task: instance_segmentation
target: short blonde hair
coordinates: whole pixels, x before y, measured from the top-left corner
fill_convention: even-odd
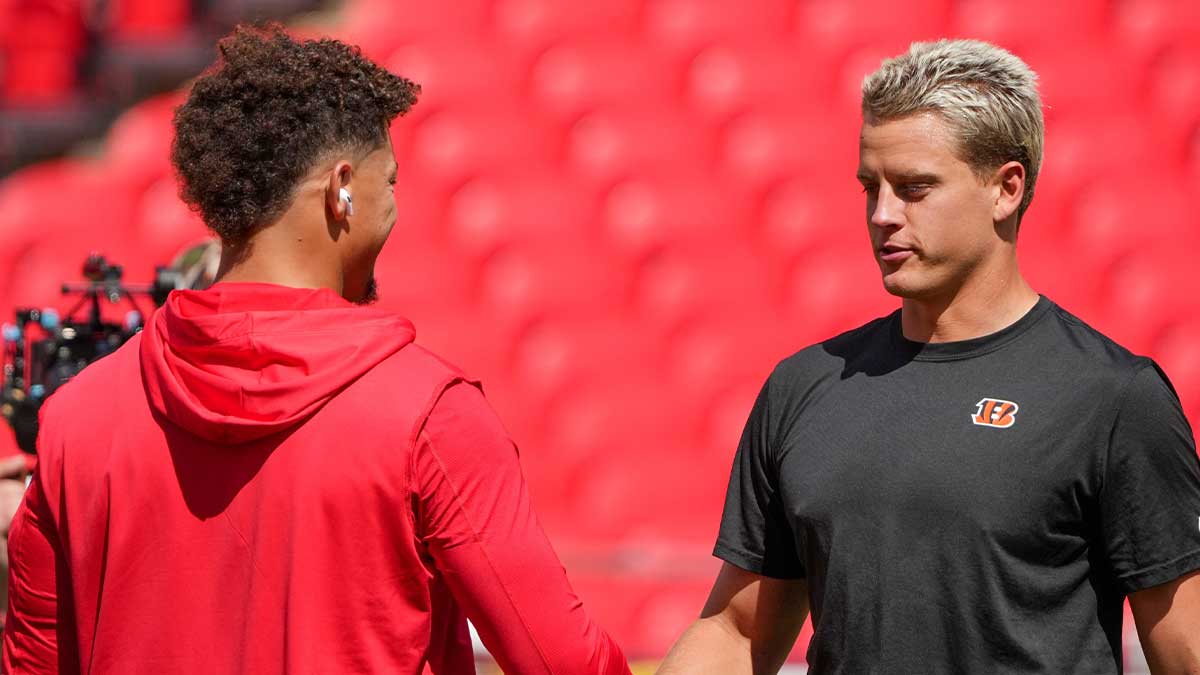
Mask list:
[[[1025,191],[1018,212],[1018,222],[1031,202],[1043,155],[1044,125],[1041,100],[1037,88],[1037,76],[1020,58],[997,46],[977,40],[941,40],[934,42],[914,42],[905,54],[888,59],[862,82],[862,112],[865,120],[887,121],[925,112],[938,113],[953,127],[959,142],[960,155],[981,177],[1009,161],[1020,161],[1026,172]]]

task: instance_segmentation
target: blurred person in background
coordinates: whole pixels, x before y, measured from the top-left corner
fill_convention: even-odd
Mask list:
[[[7,425],[0,424],[0,606],[7,607],[8,547],[8,535],[13,517],[23,498],[29,477],[36,465],[36,456],[21,451],[13,430]],[[220,256],[220,241],[216,239],[206,239],[183,249],[170,263],[169,268],[179,272],[179,288],[203,289],[211,285],[218,271]],[[3,621],[0,617],[0,631],[3,631]]]
[[[0,572],[6,580],[9,567],[8,544],[8,536],[13,518],[23,498],[26,487],[26,478],[28,474],[28,461],[24,453],[17,448],[14,439],[12,443],[13,451],[9,453],[5,442],[10,435],[8,429],[0,427]],[[7,607],[7,583],[0,581],[0,597]],[[5,625],[0,621],[0,632]]]
[[[170,269],[178,271],[179,276],[177,287],[198,290],[206,289],[213,284],[220,270],[221,250],[221,243],[219,239],[206,238],[205,240],[195,243],[186,247],[173,258],[170,264]]]
[[[185,199],[220,237],[222,248],[216,283],[207,289],[175,291],[141,334],[55,392],[42,409],[38,470],[12,526],[11,592],[2,658],[7,673],[474,673],[468,616],[503,669],[513,674],[629,673],[621,650],[586,614],[533,512],[513,445],[474,380],[414,343],[414,327],[403,318],[363,306],[375,297],[373,265],[399,215],[393,193],[397,167],[388,132],[390,122],[414,105],[420,87],[371,63],[354,48],[333,40],[296,41],[276,27],[239,29],[219,43],[219,62],[195,83],[176,115],[172,157]]]
[[[903,300],[899,311],[795,354],[776,366],[753,407],[734,461],[715,555],[725,561],[700,618],[679,638],[659,673],[771,673],[782,665],[811,609],[814,632],[807,654],[810,673],[1010,672],[1121,673],[1123,603],[1127,596],[1153,673],[1200,673],[1200,465],[1191,431],[1167,377],[1151,359],[1133,355],[1030,288],[1017,267],[1018,224],[1030,204],[1043,152],[1043,121],[1035,74],[1013,54],[977,40],[913,44],[906,54],[888,60],[864,81],[858,179],[863,186],[870,239],[886,290]]]

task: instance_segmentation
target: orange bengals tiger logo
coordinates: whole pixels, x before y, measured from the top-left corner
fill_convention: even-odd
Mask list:
[[[970,417],[975,425],[999,428],[1009,428],[1015,424],[1015,417],[1020,407],[1014,402],[990,398],[984,398],[977,405],[977,412]]]

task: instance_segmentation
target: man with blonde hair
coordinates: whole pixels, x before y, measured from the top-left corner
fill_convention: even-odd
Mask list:
[[[864,80],[858,178],[864,189],[870,241],[887,291],[903,300],[900,310],[781,361],[752,409],[735,459],[715,554],[725,562],[702,614],[671,651],[659,673],[767,673],[779,670],[811,608],[814,633],[807,654],[810,673],[1120,673],[1123,602],[1127,596],[1154,673],[1200,673],[1200,468],[1192,434],[1167,377],[1150,359],[1133,355],[1033,290],[1019,274],[1016,252],[1018,225],[1030,204],[1042,158],[1043,122],[1035,75],[1018,57],[984,42],[962,40],[915,44]]]

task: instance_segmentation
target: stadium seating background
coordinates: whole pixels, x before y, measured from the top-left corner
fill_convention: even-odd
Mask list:
[[[425,88],[420,103],[391,129],[399,164],[399,223],[378,264],[382,306],[410,316],[422,341],[479,377],[517,442],[538,510],[582,597],[633,658],[659,657],[701,607],[718,564],[710,556],[733,450],[754,395],[774,364],[797,349],[892,310],[898,303],[882,291],[867,242],[862,199],[856,181],[859,82],[863,75],[916,39],[978,36],[1020,54],[1041,76],[1047,124],[1045,164],[1019,245],[1023,268],[1036,288],[1135,351],[1155,356],[1174,380],[1193,425],[1200,420],[1200,295],[1195,273],[1200,230],[1190,209],[1200,198],[1200,4],[1189,0],[1066,0],[1061,2],[764,0],[613,0],[565,3],[557,0],[355,0],[336,12],[296,25],[297,33],[340,37]],[[143,280],[184,245],[204,236],[203,224],[179,202],[167,159],[171,113],[181,94],[167,94],[133,106],[113,123],[97,152],[34,164],[0,182],[0,316],[11,317],[15,305],[56,306],[58,282],[76,278],[85,254],[98,249],[126,266],[128,279]]]

